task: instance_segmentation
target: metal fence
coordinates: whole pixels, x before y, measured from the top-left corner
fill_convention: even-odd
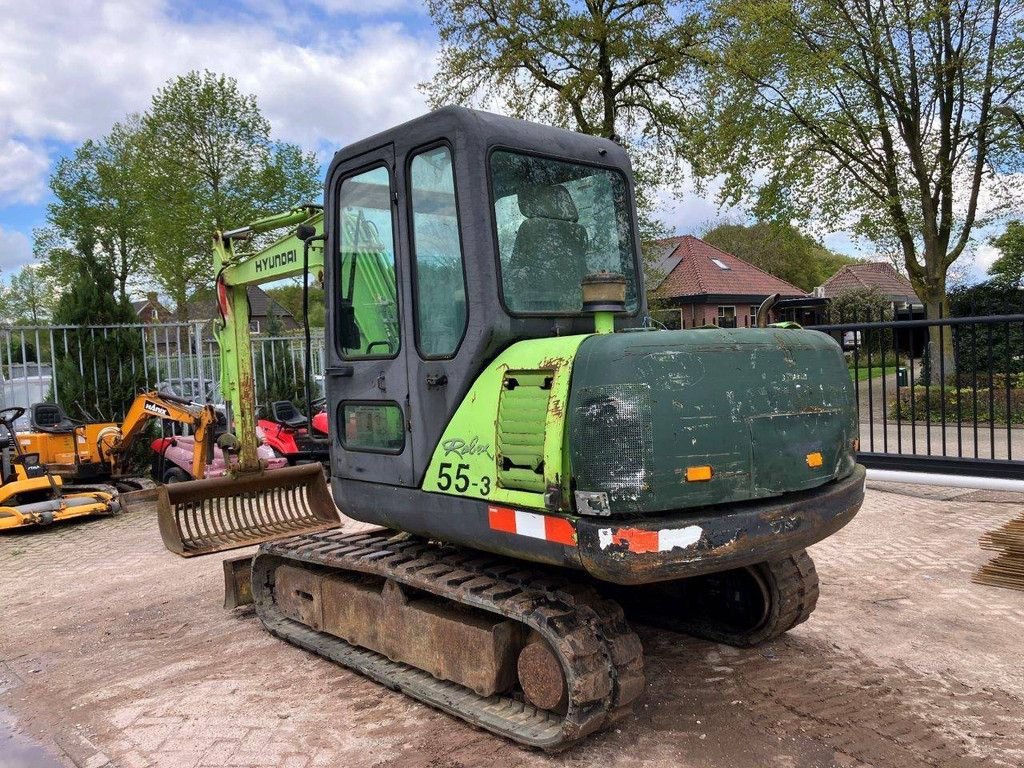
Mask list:
[[[828,333],[843,345],[851,376],[855,383],[860,424],[861,461],[870,467],[1014,477],[1024,474],[1024,315],[1009,315],[913,320],[870,320],[807,327]]]
[[[838,324],[807,326],[831,335],[843,346],[857,395],[862,459],[868,466],[1020,477],[1024,469],[1024,314],[926,320],[889,320],[866,318]],[[0,407],[23,406],[46,400],[61,402],[61,376],[78,376],[79,409],[101,419],[119,420],[139,389],[166,389],[198,401],[221,403],[219,351],[206,322],[114,326],[32,326],[0,327]],[[256,336],[251,341],[258,408],[274,396],[274,380],[302,381],[305,345],[301,336]],[[323,331],[314,333],[312,362],[314,390],[322,394],[324,363]],[[108,413],[95,405],[99,402],[116,404]],[[95,354],[114,347],[118,355]]]
[[[207,322],[93,326],[28,326],[0,327],[0,407],[27,406],[48,399],[100,419],[121,420],[135,393],[143,389],[164,389],[201,402],[223,403],[219,385],[220,367],[218,347]],[[301,381],[304,369],[304,340],[299,336],[265,336],[254,334],[251,342],[258,407],[273,393],[274,377]],[[315,390],[322,386],[324,363],[323,331],[313,331],[312,375]],[[60,402],[69,389],[74,391],[76,404]]]

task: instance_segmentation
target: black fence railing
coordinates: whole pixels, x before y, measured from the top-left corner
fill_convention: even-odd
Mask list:
[[[860,424],[860,461],[871,467],[1018,477],[1024,473],[1024,314],[933,319],[865,320],[807,327],[832,335],[843,346],[851,377],[855,384]]]

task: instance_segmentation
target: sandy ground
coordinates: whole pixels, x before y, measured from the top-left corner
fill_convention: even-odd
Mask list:
[[[636,766],[1024,766],[1024,593],[973,585],[969,577],[988,556],[976,546],[980,534],[1024,512],[1021,498],[940,489],[870,489],[865,507],[849,527],[811,550],[822,580],[821,601],[810,621],[765,647],[743,651],[638,626],[646,652],[648,689],[631,718],[562,755],[546,756],[493,737],[267,635],[248,608],[232,613],[221,610],[222,585],[220,556],[183,560],[162,549],[152,508],[0,539],[0,768],[20,766],[309,766]]]

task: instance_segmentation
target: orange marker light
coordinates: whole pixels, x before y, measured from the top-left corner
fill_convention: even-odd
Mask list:
[[[686,468],[686,479],[688,482],[701,481],[709,481],[712,477],[713,472],[711,466],[695,466]]]
[[[821,452],[814,452],[807,454],[806,459],[807,465],[812,468],[817,468],[823,465],[823,458]]]

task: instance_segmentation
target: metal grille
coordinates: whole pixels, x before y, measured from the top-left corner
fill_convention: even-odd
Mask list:
[[[504,488],[541,493],[545,491],[543,458],[546,416],[551,390],[552,372],[547,370],[511,371],[505,374],[499,404],[496,439],[499,484]]]
[[[158,525],[164,542],[169,550],[186,557],[242,547],[298,533],[318,531],[340,525],[337,509],[330,496],[320,464],[306,464],[243,478],[225,477],[159,486],[158,492]]]
[[[577,489],[584,491],[602,491],[608,494],[611,510],[617,512],[637,510],[646,496],[653,492],[651,485],[651,445],[652,423],[649,386],[644,383],[583,388],[572,414],[570,442],[572,449],[572,464]]]

